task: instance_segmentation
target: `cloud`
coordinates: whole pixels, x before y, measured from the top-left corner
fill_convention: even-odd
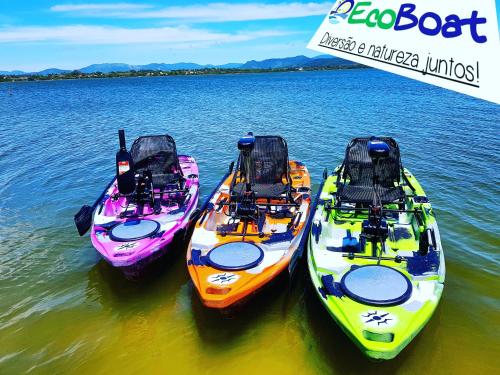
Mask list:
[[[138,7],[142,5],[127,4],[107,4],[61,5],[52,6],[52,11],[73,13],[77,11],[79,16],[103,17],[109,18],[142,19],[154,18],[159,19],[170,19],[180,20],[184,22],[197,23],[262,20],[298,18],[312,16],[325,15],[331,7],[331,2],[313,2],[303,3],[299,2],[270,4],[260,3],[245,3],[241,4],[223,3],[211,3],[204,5],[172,6],[163,8],[153,8],[144,4],[142,9],[132,9],[127,7],[132,5]]]
[[[251,32],[224,33],[201,29],[195,29],[187,27],[175,27],[141,28],[136,29],[116,27],[100,26],[72,25],[70,26],[40,27],[16,27],[0,29],[0,43],[54,42],[59,43],[102,45],[117,45],[155,43],[160,44],[169,44],[173,48],[185,48],[186,44],[195,43],[208,45],[215,44],[247,41],[259,38],[276,37],[294,34],[290,32],[275,30],[266,30]]]
[[[142,4],[120,3],[114,3],[112,4],[78,4],[56,5],[51,7],[50,10],[54,12],[88,12],[86,11],[95,12],[120,11],[134,11],[140,9],[145,9],[152,8],[152,5]]]

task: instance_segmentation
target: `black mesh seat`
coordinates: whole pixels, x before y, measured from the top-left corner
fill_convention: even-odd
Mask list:
[[[170,184],[174,184],[180,181],[182,174],[177,154],[175,141],[168,135],[163,135],[159,136],[147,136],[141,137],[135,140],[131,148],[131,153],[135,169],[137,173],[141,173],[146,170],[151,171],[154,187],[161,188]]]
[[[364,203],[368,204],[373,201],[373,197],[374,191],[372,186],[367,187],[363,186],[357,186],[347,185],[342,187],[339,193],[342,201],[346,202],[359,203]],[[387,188],[379,187],[377,190],[379,194],[382,204],[387,204],[393,202],[398,202],[404,198],[404,192],[401,187],[397,186],[399,187]]]
[[[288,158],[288,151],[286,142],[282,137],[276,136],[255,136],[255,143],[250,155],[250,169],[249,174],[251,187],[257,198],[271,198],[278,197],[290,191],[289,163]],[[233,192],[240,194],[246,190],[245,182],[240,182],[233,185]],[[243,162],[240,157],[238,164],[238,169],[240,172],[240,176],[244,176],[245,172]]]
[[[374,192],[373,183],[374,168],[377,168],[378,183],[377,190],[383,204],[403,201],[405,196],[403,190],[400,184],[402,166],[401,165],[399,147],[393,138],[378,138],[385,142],[390,147],[389,157],[382,159],[379,164],[375,167],[368,153],[368,142],[371,138],[354,138],[347,147],[345,159],[339,180],[338,193],[339,201],[354,203],[369,203],[373,201]]]
[[[158,188],[162,188],[168,185],[174,185],[182,181],[181,175],[178,173],[174,173],[172,174],[152,174],[153,182],[154,187]]]
[[[289,191],[289,185],[279,184],[255,184],[252,188],[258,198],[268,198],[270,199],[284,194]],[[244,193],[246,188],[245,183],[239,183],[234,186],[233,191],[238,194]]]

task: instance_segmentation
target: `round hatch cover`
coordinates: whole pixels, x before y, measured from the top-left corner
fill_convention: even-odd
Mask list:
[[[110,236],[111,240],[121,242],[138,240],[149,237],[157,233],[161,225],[157,222],[152,220],[135,220],[121,223],[113,227],[110,232]]]
[[[260,264],[264,256],[264,253],[260,247],[252,243],[244,242],[232,242],[230,243],[223,244],[211,250],[207,255],[208,263],[213,267],[222,270],[242,270],[252,268]]]
[[[412,291],[412,285],[408,278],[399,271],[386,266],[376,265],[368,265],[353,269],[345,274],[341,280],[341,286],[345,294],[354,300],[364,304],[379,306],[387,306],[400,304],[409,299]]]

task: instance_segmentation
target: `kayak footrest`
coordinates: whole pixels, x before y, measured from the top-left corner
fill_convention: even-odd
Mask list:
[[[316,243],[320,242],[319,241],[320,235],[322,231],[322,226],[321,221],[314,221],[312,225],[311,232],[311,233],[314,238]]]
[[[239,222],[234,223],[222,224],[216,227],[218,228],[216,229],[219,234],[225,235],[229,233],[232,233],[237,232],[239,226]]]
[[[295,238],[291,229],[290,229],[285,232],[273,233],[270,235],[269,239],[263,241],[261,242],[267,244],[271,243],[280,242],[291,241]]]
[[[415,276],[419,276],[424,274],[428,272],[437,272],[439,268],[440,264],[439,251],[431,250],[425,255],[420,255],[417,251],[413,252],[413,257],[407,257],[407,269],[409,273]]]
[[[340,283],[335,282],[334,279],[333,275],[329,274],[331,275],[322,275],[321,280],[323,287],[319,287],[318,289],[321,295],[326,299],[329,295],[341,298],[342,297],[344,296]]]
[[[346,253],[362,253],[361,249],[358,247],[359,248],[351,247],[342,247],[328,246],[327,245],[326,250],[333,252]]]
[[[206,256],[201,256],[201,250],[193,249],[191,252],[191,258],[192,259],[188,260],[188,265],[203,266],[209,265],[208,264],[206,260]]]
[[[95,228],[96,227],[102,228],[104,231],[108,231],[121,222],[118,221],[110,221],[112,222],[98,224],[94,224]]]

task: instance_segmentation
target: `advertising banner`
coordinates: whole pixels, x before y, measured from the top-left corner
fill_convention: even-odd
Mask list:
[[[441,1],[415,0],[373,0],[369,1],[351,0],[337,0],[308,45],[310,49],[329,54],[459,92],[494,102],[500,104],[499,76],[500,58],[498,27],[495,0],[490,0],[470,2],[465,0]]]

